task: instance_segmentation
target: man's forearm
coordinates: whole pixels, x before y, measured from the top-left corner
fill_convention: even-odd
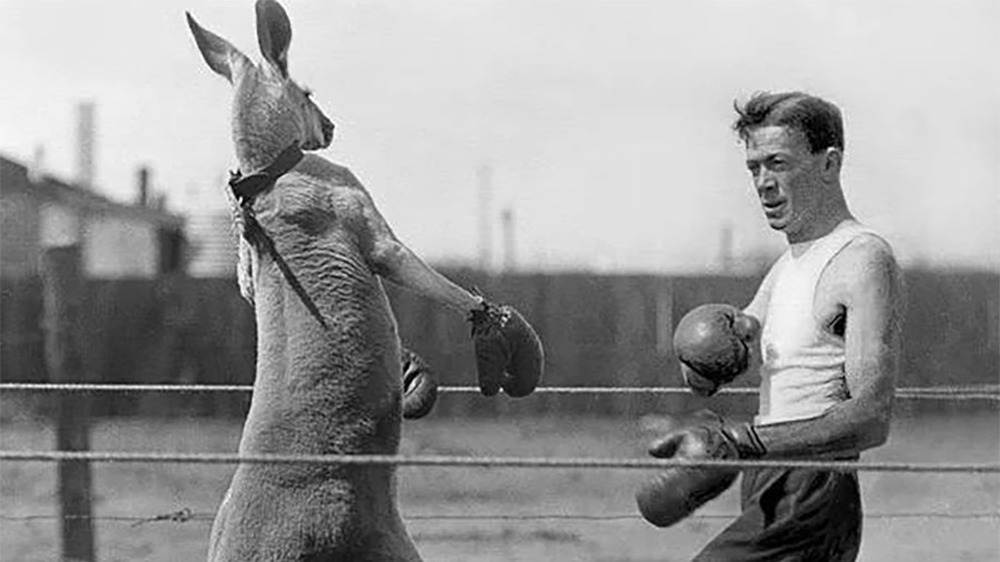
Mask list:
[[[834,406],[820,417],[804,420],[755,427],[756,432],[766,449],[768,457],[822,459],[854,456],[864,450],[883,444],[887,438],[889,427],[889,406],[866,403],[857,399],[850,399]]]

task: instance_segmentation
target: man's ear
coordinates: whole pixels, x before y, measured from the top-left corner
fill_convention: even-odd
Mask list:
[[[201,27],[190,14],[186,12],[187,22],[202,55],[208,65],[213,71],[227,79],[230,83],[234,83],[234,78],[245,65],[251,64],[250,60],[226,40]]]
[[[825,178],[834,180],[838,177],[841,170],[843,155],[842,151],[835,147],[829,147],[824,150],[823,170],[823,174]]]

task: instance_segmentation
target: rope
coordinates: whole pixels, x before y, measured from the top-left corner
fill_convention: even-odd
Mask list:
[[[188,508],[184,508],[178,511],[146,517],[115,515],[92,516],[88,515],[71,515],[37,514],[13,516],[5,515],[0,515],[0,520],[5,521],[28,522],[26,521],[77,520],[125,522],[132,523],[131,527],[137,527],[147,523],[167,521],[181,523],[189,521],[214,521],[214,515],[209,513],[194,513]]]
[[[564,468],[647,469],[662,469],[674,467],[743,469],[750,468],[790,468],[845,472],[865,471],[870,472],[947,473],[961,473],[1000,474],[1000,464],[979,463],[965,464],[941,463],[872,463],[840,461],[683,459],[659,459],[565,458],[416,455],[243,455],[216,453],[187,453],[60,451],[20,451],[0,450],[0,460],[13,461],[37,461],[52,462],[63,461],[220,464],[259,464],[278,465],[285,464],[356,465],[366,466],[379,465],[412,466],[515,468]]]
[[[0,383],[0,391],[49,391],[72,392],[172,392],[189,393],[212,392],[252,392],[252,385],[159,384],[94,384],[74,383],[70,384],[52,383]],[[975,385],[965,386],[906,387],[896,389],[894,397],[904,399],[1000,400],[1000,385]],[[536,388],[535,394],[685,394],[690,394],[689,389],[682,387],[617,387],[551,386]],[[479,394],[479,388],[472,386],[440,386],[437,391],[444,393]],[[722,388],[718,394],[733,395],[755,395],[759,391],[754,388]]]
[[[410,521],[542,521],[546,520],[567,521],[626,521],[643,520],[639,514],[609,514],[605,515],[554,513],[526,513],[522,514],[422,514],[404,515],[403,518]],[[213,521],[216,516],[212,513],[195,513],[186,507],[178,511],[147,517],[112,515],[89,516],[79,515],[34,514],[13,516],[0,514],[0,521],[21,522],[37,521],[78,520],[104,521],[130,523],[133,528],[153,522],[167,522],[182,523],[192,521]],[[863,518],[872,520],[889,519],[945,519],[962,520],[985,519],[1000,519],[1000,512],[978,512],[956,513],[932,512],[865,513]],[[730,520],[739,516],[738,512],[724,514],[695,514],[688,516],[685,520]]]

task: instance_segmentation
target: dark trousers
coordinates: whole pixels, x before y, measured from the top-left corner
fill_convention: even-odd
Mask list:
[[[860,547],[862,527],[862,511],[857,474],[810,470],[765,468],[746,470],[742,474],[741,493],[742,514],[695,557],[694,562],[851,562],[856,559]]]

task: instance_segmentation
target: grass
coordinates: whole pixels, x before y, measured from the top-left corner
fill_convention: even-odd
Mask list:
[[[400,503],[411,534],[426,560],[555,560],[606,561],[687,560],[727,523],[724,519],[690,519],[668,530],[657,529],[636,518],[605,520],[531,519],[477,519],[473,516],[533,514],[636,515],[633,492],[646,473],[626,470],[406,467],[399,469]],[[96,515],[149,517],[188,508],[201,518],[185,522],[151,522],[137,526],[121,521],[95,521],[98,559],[102,561],[204,560],[211,517],[227,486],[233,468],[227,465],[149,464],[93,464]],[[404,424],[403,453],[420,454],[573,457],[642,457],[651,434],[636,419],[530,418],[479,420],[432,418]],[[985,519],[877,518],[867,519],[861,561],[922,559],[931,560],[993,561],[1000,558],[1000,518]],[[896,419],[889,445],[864,456],[867,461],[958,462],[998,462],[1000,458],[1000,426],[996,410],[975,414],[918,417],[902,415]],[[959,513],[1000,511],[1000,476],[863,473],[862,483],[867,513],[932,512]],[[234,452],[241,432],[239,423],[205,420],[120,420],[102,420],[92,429],[93,450],[205,452]],[[4,517],[57,513],[54,464],[5,461],[0,468],[0,500]],[[39,561],[59,559],[58,523],[50,520],[0,521],[0,558],[4,561]],[[20,418],[0,424],[0,449],[51,449],[55,439],[49,426],[34,419]],[[739,505],[734,488],[698,513],[713,515],[736,513]]]

